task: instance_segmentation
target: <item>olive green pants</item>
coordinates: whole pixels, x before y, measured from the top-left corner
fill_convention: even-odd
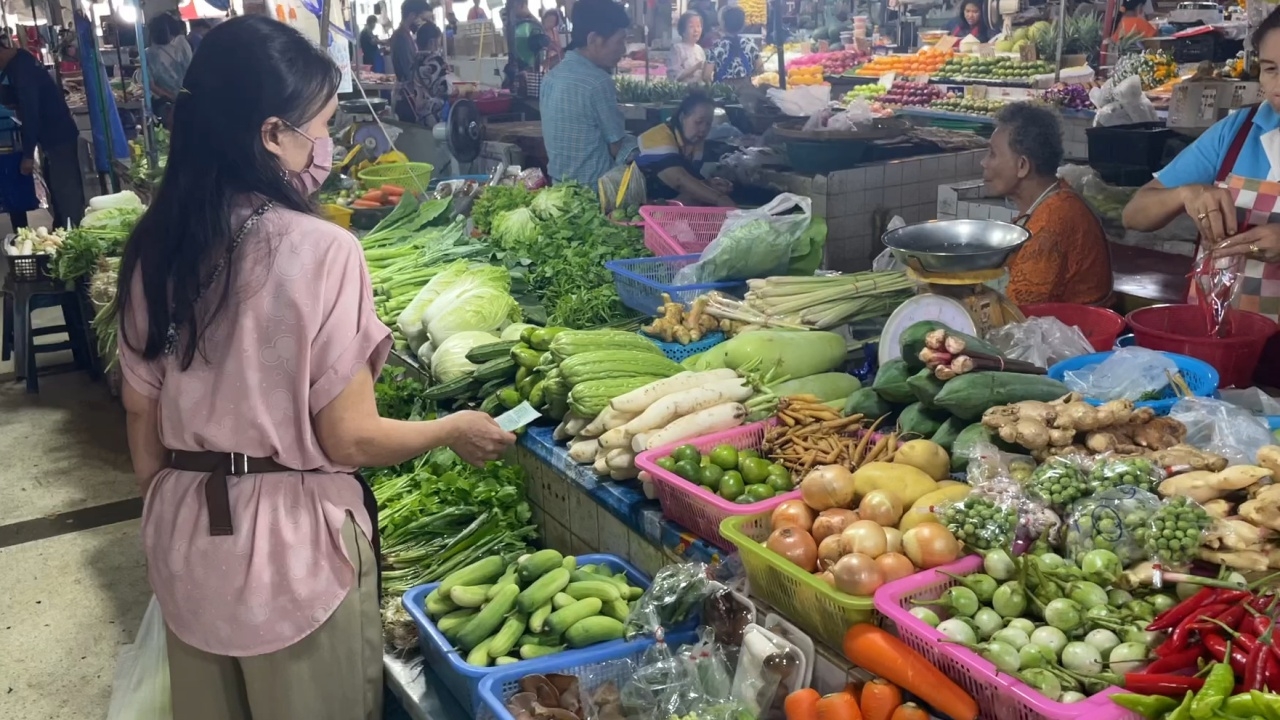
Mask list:
[[[174,720],[382,720],[382,640],[376,560],[371,544],[357,525],[348,518],[342,530],[344,546],[358,572],[356,583],[333,613],[317,630],[294,645],[273,653],[243,658],[214,655],[188,646],[169,631],[167,638]]]

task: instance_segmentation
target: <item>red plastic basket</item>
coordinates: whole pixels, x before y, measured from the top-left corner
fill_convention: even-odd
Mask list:
[[[944,635],[910,614],[911,600],[934,600],[958,581],[939,571],[965,576],[981,570],[983,558],[972,554],[946,566],[921,572],[881,586],[874,595],[875,609],[896,626],[898,636],[972,696],[982,710],[983,720],[1071,720],[1078,718],[1092,720],[1140,720],[1140,716],[1113,703],[1108,697],[1123,690],[1111,688],[1077,703],[1066,704],[1053,701],[1010,675],[998,672],[993,664],[968,649],[943,641]]]
[[[639,211],[645,223],[645,246],[657,256],[674,255],[700,254],[717,236],[729,212],[730,208],[712,207],[642,206]]]
[[[1207,323],[1202,310],[1196,305],[1183,304],[1179,305],[1158,305],[1136,310],[1125,316],[1139,346],[1198,358],[1212,365],[1220,375],[1219,388],[1249,386],[1267,340],[1278,331],[1277,324],[1265,316],[1251,312],[1233,309],[1227,317],[1228,330],[1225,338],[1209,337]]]
[[[1077,326],[1097,352],[1111,351],[1126,322],[1123,317],[1117,313],[1108,309],[1071,303],[1042,303],[1021,306],[1021,310],[1026,317],[1054,317],[1069,326]]]
[[[655,465],[657,459],[670,455],[678,446],[691,443],[703,454],[722,444],[728,444],[740,449],[759,449],[763,444],[765,433],[776,421],[767,420],[676,443],[640,453],[636,458],[636,466],[651,476],[664,515],[704,539],[727,551],[733,549],[733,544],[721,535],[720,524],[726,517],[767,513],[783,502],[800,496],[798,489],[757,503],[740,504],[727,500],[699,485],[688,481]]]

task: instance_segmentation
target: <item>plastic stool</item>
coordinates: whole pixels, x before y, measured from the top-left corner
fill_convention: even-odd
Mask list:
[[[91,332],[82,309],[78,290],[68,290],[58,282],[19,282],[9,281],[3,289],[5,318],[3,338],[0,338],[0,359],[7,360],[12,354],[17,378],[25,379],[27,393],[38,393],[38,370],[36,355],[71,349],[76,367],[86,370],[94,381],[99,377],[98,359]],[[40,328],[31,328],[31,316],[35,309],[58,306],[62,308],[65,325]],[[68,335],[68,341],[36,345],[35,337],[64,333]]]

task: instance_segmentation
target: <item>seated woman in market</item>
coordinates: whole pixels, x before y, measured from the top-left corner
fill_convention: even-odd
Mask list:
[[[1274,11],[1256,28],[1250,40],[1259,58],[1262,101],[1258,106],[1239,109],[1209,128],[1133,196],[1123,212],[1124,227],[1147,232],[1163,228],[1184,212],[1196,222],[1199,232],[1201,250],[1212,250],[1216,257],[1245,257],[1244,278],[1231,304],[1279,320],[1280,316],[1280,248],[1280,221],[1276,208],[1280,199],[1280,98],[1280,10]],[[1244,216],[1250,221],[1247,229],[1239,220]]]
[[[1059,119],[1051,110],[1025,103],[1015,103],[1005,106],[996,116],[997,127],[990,140],[988,153],[982,162],[983,179],[988,191],[1014,202],[1019,215],[1016,222],[1031,232],[1031,237],[1008,261],[1009,282],[1004,294],[1018,305],[1047,302],[1098,305],[1109,303],[1113,282],[1108,245],[1103,228],[1083,199],[1055,176],[1064,154]]]
[[[675,200],[687,205],[732,207],[735,203],[727,196],[733,186],[723,179],[704,179],[700,172],[703,161],[703,145],[711,129],[714,109],[714,102],[705,93],[693,92],[685,98],[669,120],[648,130],[639,137],[639,154],[636,160],[637,168],[644,174],[648,200]]]
[[[950,36],[960,39],[971,36],[983,43],[990,41],[990,30],[982,17],[981,4],[978,0],[964,0],[961,5],[959,15],[950,22],[946,28]]]

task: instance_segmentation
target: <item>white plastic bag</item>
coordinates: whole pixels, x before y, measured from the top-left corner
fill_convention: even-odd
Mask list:
[[[986,339],[1000,349],[1008,359],[1024,360],[1046,368],[1065,359],[1093,353],[1094,349],[1077,326],[1068,326],[1055,317],[1032,317],[1021,323],[1015,323],[992,329],[986,334]]]
[[[770,87],[767,91],[767,97],[786,115],[793,117],[808,117],[819,113],[826,108],[830,102],[830,84],[793,87],[785,90]]]
[[[107,720],[172,720],[171,696],[165,624],[156,598],[152,596],[134,643],[123,647],[118,657]]]
[[[732,280],[742,280],[786,274],[790,262],[793,245],[804,236],[812,219],[811,198],[783,192],[761,208],[730,211],[717,236],[703,251],[698,261],[677,271],[673,283],[678,286]],[[799,209],[800,213],[791,213],[792,209]]]
[[[1259,449],[1274,442],[1266,422],[1248,410],[1221,400],[1199,397],[1180,399],[1170,411],[1168,416],[1183,423],[1187,429],[1185,443],[1227,458],[1231,465],[1245,465],[1253,463]]]
[[[1109,400],[1126,399],[1134,401],[1146,399],[1144,395],[1162,390],[1170,384],[1170,375],[1177,372],[1177,366],[1169,357],[1156,351],[1138,347],[1127,347],[1119,350],[1097,365],[1089,365],[1077,371],[1066,371],[1063,381],[1071,390],[1097,400]]]

